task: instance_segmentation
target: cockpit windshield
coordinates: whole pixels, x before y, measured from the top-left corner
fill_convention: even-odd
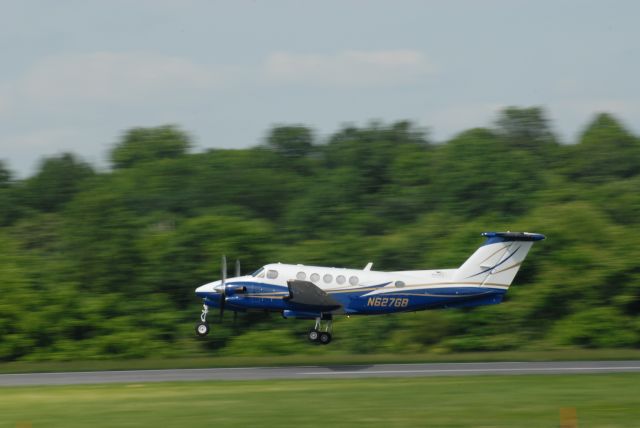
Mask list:
[[[261,268],[257,270],[251,274],[252,277],[256,277],[261,274],[264,270],[264,267],[261,267]]]

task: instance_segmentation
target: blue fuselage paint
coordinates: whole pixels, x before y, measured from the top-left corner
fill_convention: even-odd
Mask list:
[[[364,291],[359,289],[327,291],[327,293],[342,305],[340,313],[355,315],[391,314],[392,313],[452,307],[468,307],[500,303],[506,290],[500,288],[482,287],[446,286],[437,287],[398,289],[380,294],[372,294],[372,289],[381,289],[386,283],[375,286],[363,287]],[[316,308],[295,304],[286,299],[290,295],[287,286],[282,286],[249,281],[229,282],[230,286],[244,287],[244,292],[227,294],[225,308],[238,311],[256,310],[281,312],[286,310],[291,311],[316,312]],[[220,303],[220,294],[216,292],[198,292],[198,296],[204,299],[205,303],[211,307],[218,307]]]

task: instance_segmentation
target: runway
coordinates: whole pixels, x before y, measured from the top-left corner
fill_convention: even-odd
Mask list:
[[[350,378],[393,377],[458,376],[486,375],[563,374],[583,374],[629,372],[640,372],[640,361],[581,361],[579,362],[518,362],[462,363],[396,364],[371,365],[266,367],[220,368],[152,370],[110,371],[51,373],[7,374],[0,375],[0,386],[61,385],[88,384],[164,382],[177,381],[219,381],[285,379],[327,379]]]

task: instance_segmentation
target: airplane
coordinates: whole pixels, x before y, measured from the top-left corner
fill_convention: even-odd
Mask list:
[[[354,269],[275,263],[266,265],[249,275],[240,275],[240,263],[236,261],[236,277],[227,278],[226,257],[222,257],[222,276],[219,280],[202,285],[195,290],[195,294],[203,300],[203,308],[200,320],[195,327],[197,336],[205,336],[210,332],[206,318],[210,307],[218,308],[222,319],[225,308],[236,313],[256,310],[281,313],[284,318],[315,320],[315,326],[308,331],[308,341],[326,345],[332,341],[332,322],[335,315],[375,315],[443,308],[473,307],[500,303],[534,242],[546,239],[543,234],[523,232],[484,232],[485,241],[458,269],[447,269],[399,271],[388,272],[371,270],[373,263],[369,262],[362,270]]]

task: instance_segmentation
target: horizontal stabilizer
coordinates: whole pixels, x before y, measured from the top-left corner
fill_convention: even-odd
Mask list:
[[[291,280],[287,282],[289,290],[289,297],[285,299],[291,303],[300,305],[313,307],[322,309],[323,310],[333,310],[341,307],[341,304],[337,301],[334,298],[311,282],[298,280]]]
[[[518,241],[535,241],[544,240],[545,236],[541,234],[536,233],[520,232],[485,232],[481,235],[488,238],[487,242],[484,244],[497,242]]]

